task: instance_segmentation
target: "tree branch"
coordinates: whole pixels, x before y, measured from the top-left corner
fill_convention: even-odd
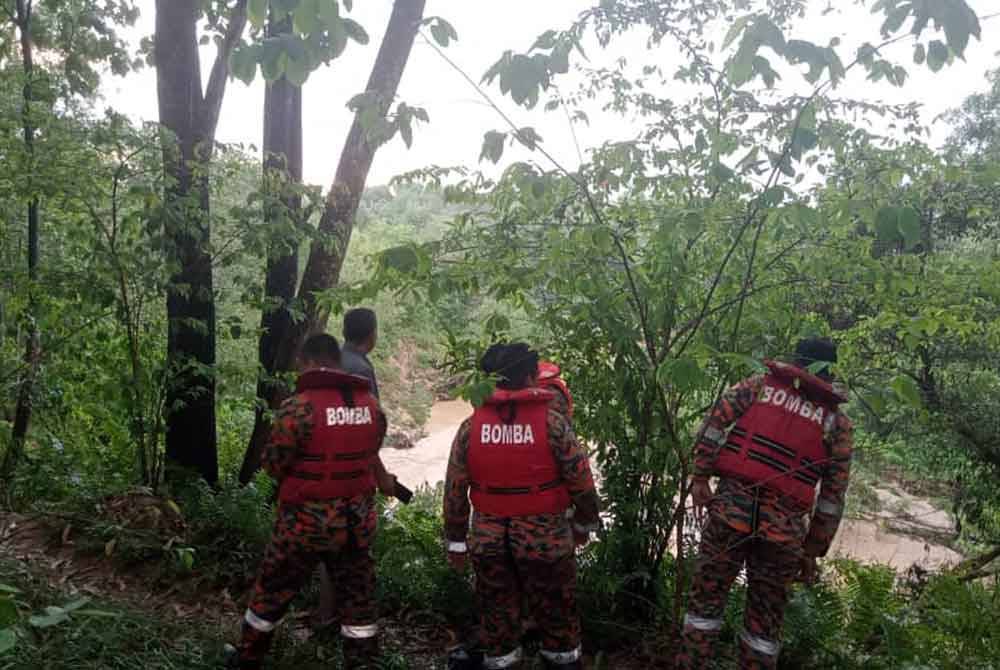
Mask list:
[[[243,34],[247,21],[247,8],[248,0],[237,0],[236,4],[232,10],[226,31],[222,41],[218,48],[216,59],[213,65],[203,102],[201,119],[206,136],[214,136],[221,111],[222,104],[229,75],[229,59],[236,44]]]

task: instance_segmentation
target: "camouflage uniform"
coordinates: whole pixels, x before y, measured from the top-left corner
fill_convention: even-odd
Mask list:
[[[596,529],[599,523],[599,505],[587,455],[577,441],[568,420],[562,413],[549,409],[547,419],[549,443],[576,510],[572,519],[565,514],[502,517],[475,512],[470,526],[469,478],[467,465],[470,436],[470,419],[461,425],[453,443],[446,480],[444,508],[446,535],[451,550],[468,548],[476,576],[476,588],[480,618],[480,640],[486,655],[484,668],[509,668],[517,666],[521,658],[522,608],[535,620],[542,634],[542,654],[548,664],[557,667],[579,667],[581,632],[575,596],[576,575],[574,523],[580,533]]]
[[[279,508],[271,540],[265,551],[242,627],[242,639],[238,648],[240,668],[258,668],[269,649],[275,629],[287,611],[293,599],[309,579],[317,564],[322,563],[334,579],[338,597],[346,667],[363,668],[373,654],[374,633],[377,629],[377,611],[374,598],[375,570],[370,550],[377,524],[374,495],[359,495],[353,497],[298,504],[282,504]],[[293,396],[282,405],[276,415],[270,440],[263,454],[263,466],[279,483],[295,468],[299,446],[309,442],[313,429],[313,406],[300,396]]]
[[[744,669],[776,668],[788,590],[801,569],[802,559],[825,556],[841,521],[849,477],[852,448],[852,425],[845,415],[838,412],[823,436],[830,457],[822,467],[820,491],[815,510],[803,508],[800,503],[765,486],[751,486],[732,478],[721,478],[710,506],[695,570],[677,667],[683,670],[707,668],[712,655],[711,647],[720,630],[728,593],[743,566],[747,566],[748,598],[740,640],[740,667]],[[750,409],[762,391],[764,376],[755,376],[727,390],[706,420],[706,430],[728,430]],[[695,449],[695,475],[712,477],[720,447],[703,440]]]

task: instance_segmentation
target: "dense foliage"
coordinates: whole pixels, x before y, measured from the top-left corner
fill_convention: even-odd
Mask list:
[[[195,219],[211,237],[196,250],[211,262],[216,357],[194,372],[212,380],[220,482],[165,480],[165,447],[176,368],[169,358],[167,298],[187,291],[172,238],[177,232],[164,132],[97,109],[97,81],[140,65],[115,31],[136,21],[132,2],[37,2],[30,35],[45,57],[26,69],[19,45],[24,13],[0,13],[0,449],[5,506],[73,523],[79,552],[105,556],[126,572],[142,565],[152,587],[243,593],[251,578],[272,520],[273,485],[261,474],[244,488],[235,482],[260,405],[258,386],[266,367],[259,361],[262,315],[276,308],[266,280],[276,250],[339,254],[334,287],[280,304],[298,325],[365,302],[379,311],[381,340],[374,357],[397,440],[416,438],[440,389],[456,387],[476,401],[493,387],[475,371],[484,345],[498,338],[526,338],[562,365],[576,397],[575,429],[594,449],[608,526],[580,557],[585,626],[600,667],[628,667],[618,651],[633,648],[667,659],[685,599],[694,527],[686,501],[691,449],[702,415],[725,385],[785,354],[802,335],[830,335],[841,345],[837,375],[850,391],[857,432],[856,497],[887,476],[953,510],[960,534],[953,546],[985,557],[935,576],[832,561],[821,585],[796,589],[786,634],[785,668],[993,667],[1000,654],[996,577],[1000,521],[1000,71],[944,119],[954,131],[943,147],[929,145],[919,109],[846,98],[840,86],[853,76],[901,88],[912,68],[958,68],[965,48],[989,29],[962,0],[865,2],[876,20],[846,41],[805,29],[825,11],[806,0],[603,0],[569,26],[542,33],[528,53],[503,53],[475,91],[500,108],[493,87],[527,113],[541,107],[579,125],[597,105],[635,127],[633,138],[597,146],[571,168],[552,160],[536,130],[504,115],[484,137],[482,159],[499,162],[513,142],[533,150],[534,161],[507,164],[497,176],[432,167],[365,191],[345,214],[317,188],[286,182],[241,147],[215,146],[199,177]],[[74,602],[14,561],[0,564],[0,667],[106,667],[109,649],[121,667],[212,667],[220,640],[232,631],[161,629],[161,616],[114,602]],[[230,49],[232,76],[301,85],[312,71],[369,38],[347,14],[352,2],[253,0],[200,4],[202,33]],[[436,630],[469,622],[469,584],[449,571],[440,550],[439,493],[424,492],[410,508],[384,505],[377,550],[383,613]],[[408,145],[424,110],[364,93],[354,98],[359,145],[371,150],[398,134]],[[282,668],[327,660],[323,640],[302,641],[284,636]],[[646,48],[611,67],[593,56],[639,35]],[[437,17],[421,22],[441,49],[457,37],[451,25]],[[732,637],[743,592],[736,589],[725,635]],[[32,419],[22,440],[15,426],[27,400]],[[268,12],[290,22],[279,36],[267,27]],[[241,15],[250,29],[226,42]],[[385,667],[407,667],[393,652]]]

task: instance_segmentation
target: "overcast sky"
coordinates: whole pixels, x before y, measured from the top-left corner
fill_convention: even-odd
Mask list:
[[[432,121],[416,129],[414,147],[408,151],[398,138],[378,152],[368,184],[384,184],[397,174],[429,165],[476,165],[484,133],[503,124],[464,81],[419,36],[398,93],[401,100],[427,109]],[[305,180],[328,187],[352,116],[345,103],[364,87],[392,6],[391,0],[356,0],[352,16],[367,28],[372,40],[365,48],[352,43],[343,57],[312,75],[304,88]],[[448,55],[477,81],[505,49],[526,50],[543,30],[564,27],[597,0],[428,0],[426,16],[443,15],[455,26],[460,40],[448,48]],[[926,121],[959,104],[963,98],[986,87],[985,72],[1000,65],[996,50],[1000,19],[991,19],[983,25],[984,40],[971,42],[964,62],[958,62],[936,75],[909,63],[911,77],[903,90],[866,82],[861,71],[854,73],[837,93],[842,96],[894,102],[918,101],[924,105]],[[217,138],[223,142],[260,146],[264,85],[259,80],[249,87],[236,80],[229,83]],[[846,47],[867,41],[878,42],[881,19],[845,0],[832,0],[844,9],[820,19],[819,10],[828,6],[828,0],[814,0],[818,13],[795,34],[826,43],[831,37],[841,36]],[[155,72],[147,68],[124,79],[107,79],[103,89],[108,104],[136,119],[153,121],[157,118]],[[520,126],[533,125],[543,138],[546,148],[569,166],[577,164],[577,154],[564,112],[527,111],[500,97],[495,87],[489,90]],[[591,66],[608,66],[620,57],[634,55],[634,61],[668,66],[677,62],[677,51],[668,44],[649,54],[640,35],[620,41],[610,53],[591,45],[588,51]],[[640,125],[585,107],[592,123],[576,126],[583,150],[610,140],[630,139]],[[155,0],[137,0],[143,13],[133,38],[152,34]],[[1000,0],[969,0],[980,16],[1000,11]],[[900,43],[895,53],[908,62],[913,44]],[[528,157],[524,150],[509,152],[504,161]],[[938,125],[931,137],[940,142],[947,131]],[[208,69],[214,48],[203,53]],[[790,72],[785,87],[798,79]]]

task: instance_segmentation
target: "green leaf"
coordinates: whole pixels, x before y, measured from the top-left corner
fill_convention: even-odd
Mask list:
[[[722,182],[726,182],[732,179],[736,176],[734,171],[723,163],[721,162],[716,162],[712,167],[711,172],[712,176]]]
[[[256,77],[258,53],[256,47],[248,45],[240,45],[233,50],[230,57],[230,71],[234,77],[241,81],[246,85],[250,85]]]
[[[494,164],[498,163],[503,154],[507,134],[496,131],[489,131],[485,135],[481,154],[479,160],[489,159]]]
[[[308,61],[304,57],[302,60],[289,58],[286,63],[285,75],[290,83],[295,86],[300,87],[304,85],[311,74]]]
[[[74,612],[84,607],[92,601],[89,597],[84,597],[69,603],[59,608],[67,612]]]
[[[752,372],[756,374],[766,374],[769,370],[767,366],[761,361],[753,357],[743,354],[734,353],[722,355],[724,358],[734,364],[747,368]]]
[[[737,38],[742,34],[751,18],[751,15],[745,15],[734,22],[727,33],[723,45],[723,50],[728,49]]]
[[[911,406],[918,409],[923,407],[922,395],[919,387],[913,379],[906,375],[899,375],[891,382],[891,387],[899,398]]]
[[[64,623],[69,620],[69,614],[60,608],[52,607],[47,607],[45,615],[36,615],[29,618],[29,623],[34,627],[43,629],[55,626]]]
[[[74,616],[81,617],[106,618],[120,618],[124,616],[123,613],[92,609],[81,609],[74,613]]]
[[[949,60],[950,54],[947,46],[939,40],[934,40],[930,42],[927,57],[927,63],[930,69],[935,72],[940,71]]]
[[[903,207],[898,210],[897,228],[905,243],[907,250],[911,250],[921,243],[922,239],[922,227],[919,213],[913,207]]]
[[[413,132],[411,123],[409,117],[399,119],[399,132],[407,148],[411,148],[413,141]]]
[[[799,127],[795,131],[792,141],[792,149],[799,157],[803,153],[812,149],[817,145],[819,137],[815,131],[808,128]]]
[[[335,0],[319,0],[318,10],[319,16],[324,25],[329,29],[340,23],[339,3]]]
[[[301,0],[293,15],[293,27],[296,32],[304,34],[310,34],[320,30],[323,26],[324,22],[322,16],[321,0]]]
[[[359,44],[366,45],[369,43],[370,39],[368,34],[361,25],[352,19],[346,18],[341,21],[347,36]]]
[[[448,47],[452,41],[457,41],[458,37],[457,33],[452,25],[445,20],[439,17],[434,17],[429,20],[431,23],[430,30],[433,38],[438,45],[444,48]]]
[[[898,223],[899,219],[899,212],[897,207],[887,206],[879,209],[876,215],[875,223],[875,227],[877,238],[883,241],[898,241],[900,237],[899,227]]]
[[[17,641],[17,636],[13,629],[0,629],[0,656],[10,651],[16,647]]]
[[[826,361],[815,361],[807,367],[807,371],[813,374],[818,374],[830,368],[830,362]]]
[[[523,127],[518,130],[515,136],[518,141],[528,149],[533,151],[542,140],[541,136],[537,133],[533,127]]]
[[[6,584],[0,583],[0,593],[15,594],[19,594],[23,592],[16,587]]]
[[[907,4],[897,8],[889,13],[886,20],[882,25],[881,32],[884,37],[888,37],[899,30],[910,14],[911,6]]]
[[[262,28],[267,20],[268,0],[249,0],[247,7],[247,15],[250,22],[255,28]]]
[[[803,108],[799,117],[799,128],[801,128],[815,131],[817,127],[817,114],[815,104],[810,103]]]
[[[384,251],[378,257],[379,266],[386,269],[391,269],[403,273],[411,273],[419,267],[419,257],[412,245],[404,245],[390,248]]]
[[[482,406],[493,393],[496,387],[495,380],[487,379],[468,384],[460,388],[460,395],[466,399],[472,404],[477,407]]]
[[[555,30],[550,29],[539,36],[531,48],[531,50],[549,50],[555,47],[557,34]]]
[[[18,613],[16,604],[12,598],[5,596],[0,598],[0,628],[10,626],[17,622],[18,618]]]
[[[688,392],[696,389],[703,385],[708,378],[695,359],[688,357],[684,357],[676,359],[671,359],[662,364],[657,371],[657,380],[660,384],[669,385],[681,392]]]
[[[947,43],[953,52],[961,57],[964,53],[974,31],[978,26],[978,20],[964,2],[941,3],[944,14],[944,27]]]
[[[745,59],[741,59],[737,56],[730,60],[727,69],[727,75],[731,84],[735,87],[741,86],[750,80],[753,75],[753,63],[752,58]]]
[[[261,43],[259,47],[259,57],[262,74],[267,81],[276,81],[284,74],[287,60],[287,55],[284,49],[284,42],[278,38],[270,38]]]
[[[886,401],[883,395],[876,393],[866,394],[861,396],[864,401],[876,415],[880,415],[884,413],[886,409]]]

